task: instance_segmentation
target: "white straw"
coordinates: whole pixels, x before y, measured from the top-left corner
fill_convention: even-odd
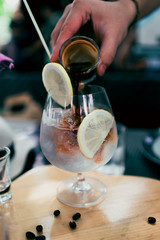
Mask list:
[[[47,46],[42,34],[38,25],[35,19],[29,6],[27,2],[27,0],[23,0],[24,3],[29,15],[30,15],[30,17],[37,32],[42,43],[42,44],[44,47],[49,58],[51,57],[51,54]]]

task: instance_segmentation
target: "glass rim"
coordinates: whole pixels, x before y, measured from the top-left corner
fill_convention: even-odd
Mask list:
[[[100,94],[98,93],[105,92],[107,95],[107,93],[104,87],[97,85],[84,85],[87,87],[95,88],[95,91],[93,92],[88,93],[84,94],[86,93],[82,94],[73,94],[72,97],[76,97],[77,96],[78,97],[83,96],[87,96],[95,94]],[[48,97],[51,97],[52,99],[52,96],[69,96],[69,93],[68,95],[66,94],[62,94],[56,93],[58,94],[54,93],[56,94],[50,94],[52,93],[48,92]]]
[[[70,41],[79,40],[77,39],[82,40],[80,39],[85,40],[93,44],[97,50],[98,55],[97,59],[95,63],[87,72],[88,73],[89,73],[94,69],[95,69],[98,64],[100,57],[100,50],[97,43],[92,39],[86,36],[78,35],[74,36],[73,36],[68,39],[65,41],[64,42],[61,46],[59,52],[59,61],[62,66],[63,66],[66,71],[67,71],[67,69],[63,64],[61,59],[61,55],[63,47]],[[82,73],[80,74],[86,74],[86,72]]]
[[[8,147],[2,146],[4,147],[0,147],[0,151],[5,151],[5,155],[1,157],[0,156],[0,161],[4,160],[4,158],[8,157],[10,154],[10,149]]]

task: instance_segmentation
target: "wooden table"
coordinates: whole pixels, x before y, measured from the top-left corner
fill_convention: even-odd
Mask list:
[[[97,177],[106,183],[108,190],[105,200],[96,206],[88,208],[76,208],[67,206],[63,204],[56,199],[56,187],[60,180],[67,178],[71,176],[75,176],[75,174],[63,171],[53,166],[45,166],[35,168],[23,175],[12,183],[13,198],[9,204],[4,208],[11,212],[8,217],[9,223],[10,240],[26,240],[25,234],[27,230],[36,233],[35,225],[42,224],[44,229],[43,232],[47,240],[76,240],[81,240],[79,239],[88,240],[109,240],[129,240],[153,240],[160,239],[160,181],[146,178],[127,176],[112,176],[102,175],[96,172],[90,173],[86,175]],[[77,222],[77,228],[73,230],[69,228],[68,224],[75,212],[81,212],[81,218]],[[147,220],[150,215],[157,219],[156,224],[149,224]],[[57,209],[61,211],[60,217],[54,217],[53,211]]]

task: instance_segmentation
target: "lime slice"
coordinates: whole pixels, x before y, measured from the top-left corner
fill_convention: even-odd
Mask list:
[[[42,72],[42,77],[43,83],[47,91],[57,103],[64,107],[69,105],[71,102],[71,98],[73,94],[73,90],[71,82],[69,77],[67,73],[63,67],[59,64],[57,63],[49,63],[45,65]]]
[[[83,120],[79,127],[78,132],[77,139],[78,137],[78,143],[81,151],[86,157],[91,158],[92,158],[99,149],[104,141],[110,130],[113,124],[114,118],[111,114],[111,113],[105,110],[97,109],[88,114]]]

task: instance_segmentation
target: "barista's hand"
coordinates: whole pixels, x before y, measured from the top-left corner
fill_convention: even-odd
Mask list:
[[[100,55],[100,60],[97,69],[98,75],[103,75],[107,67],[110,65],[114,58],[117,48],[126,35],[127,33],[128,27],[133,20],[136,12],[135,6],[132,1],[124,0],[113,1],[113,2],[98,0],[74,0],[74,2],[66,7],[64,12],[61,18],[57,24],[51,35],[51,45],[53,50],[51,60],[53,62],[58,60],[58,56],[59,50],[63,42],[75,34],[87,21],[91,20],[93,24],[93,27],[96,38],[100,40],[101,44]]]

